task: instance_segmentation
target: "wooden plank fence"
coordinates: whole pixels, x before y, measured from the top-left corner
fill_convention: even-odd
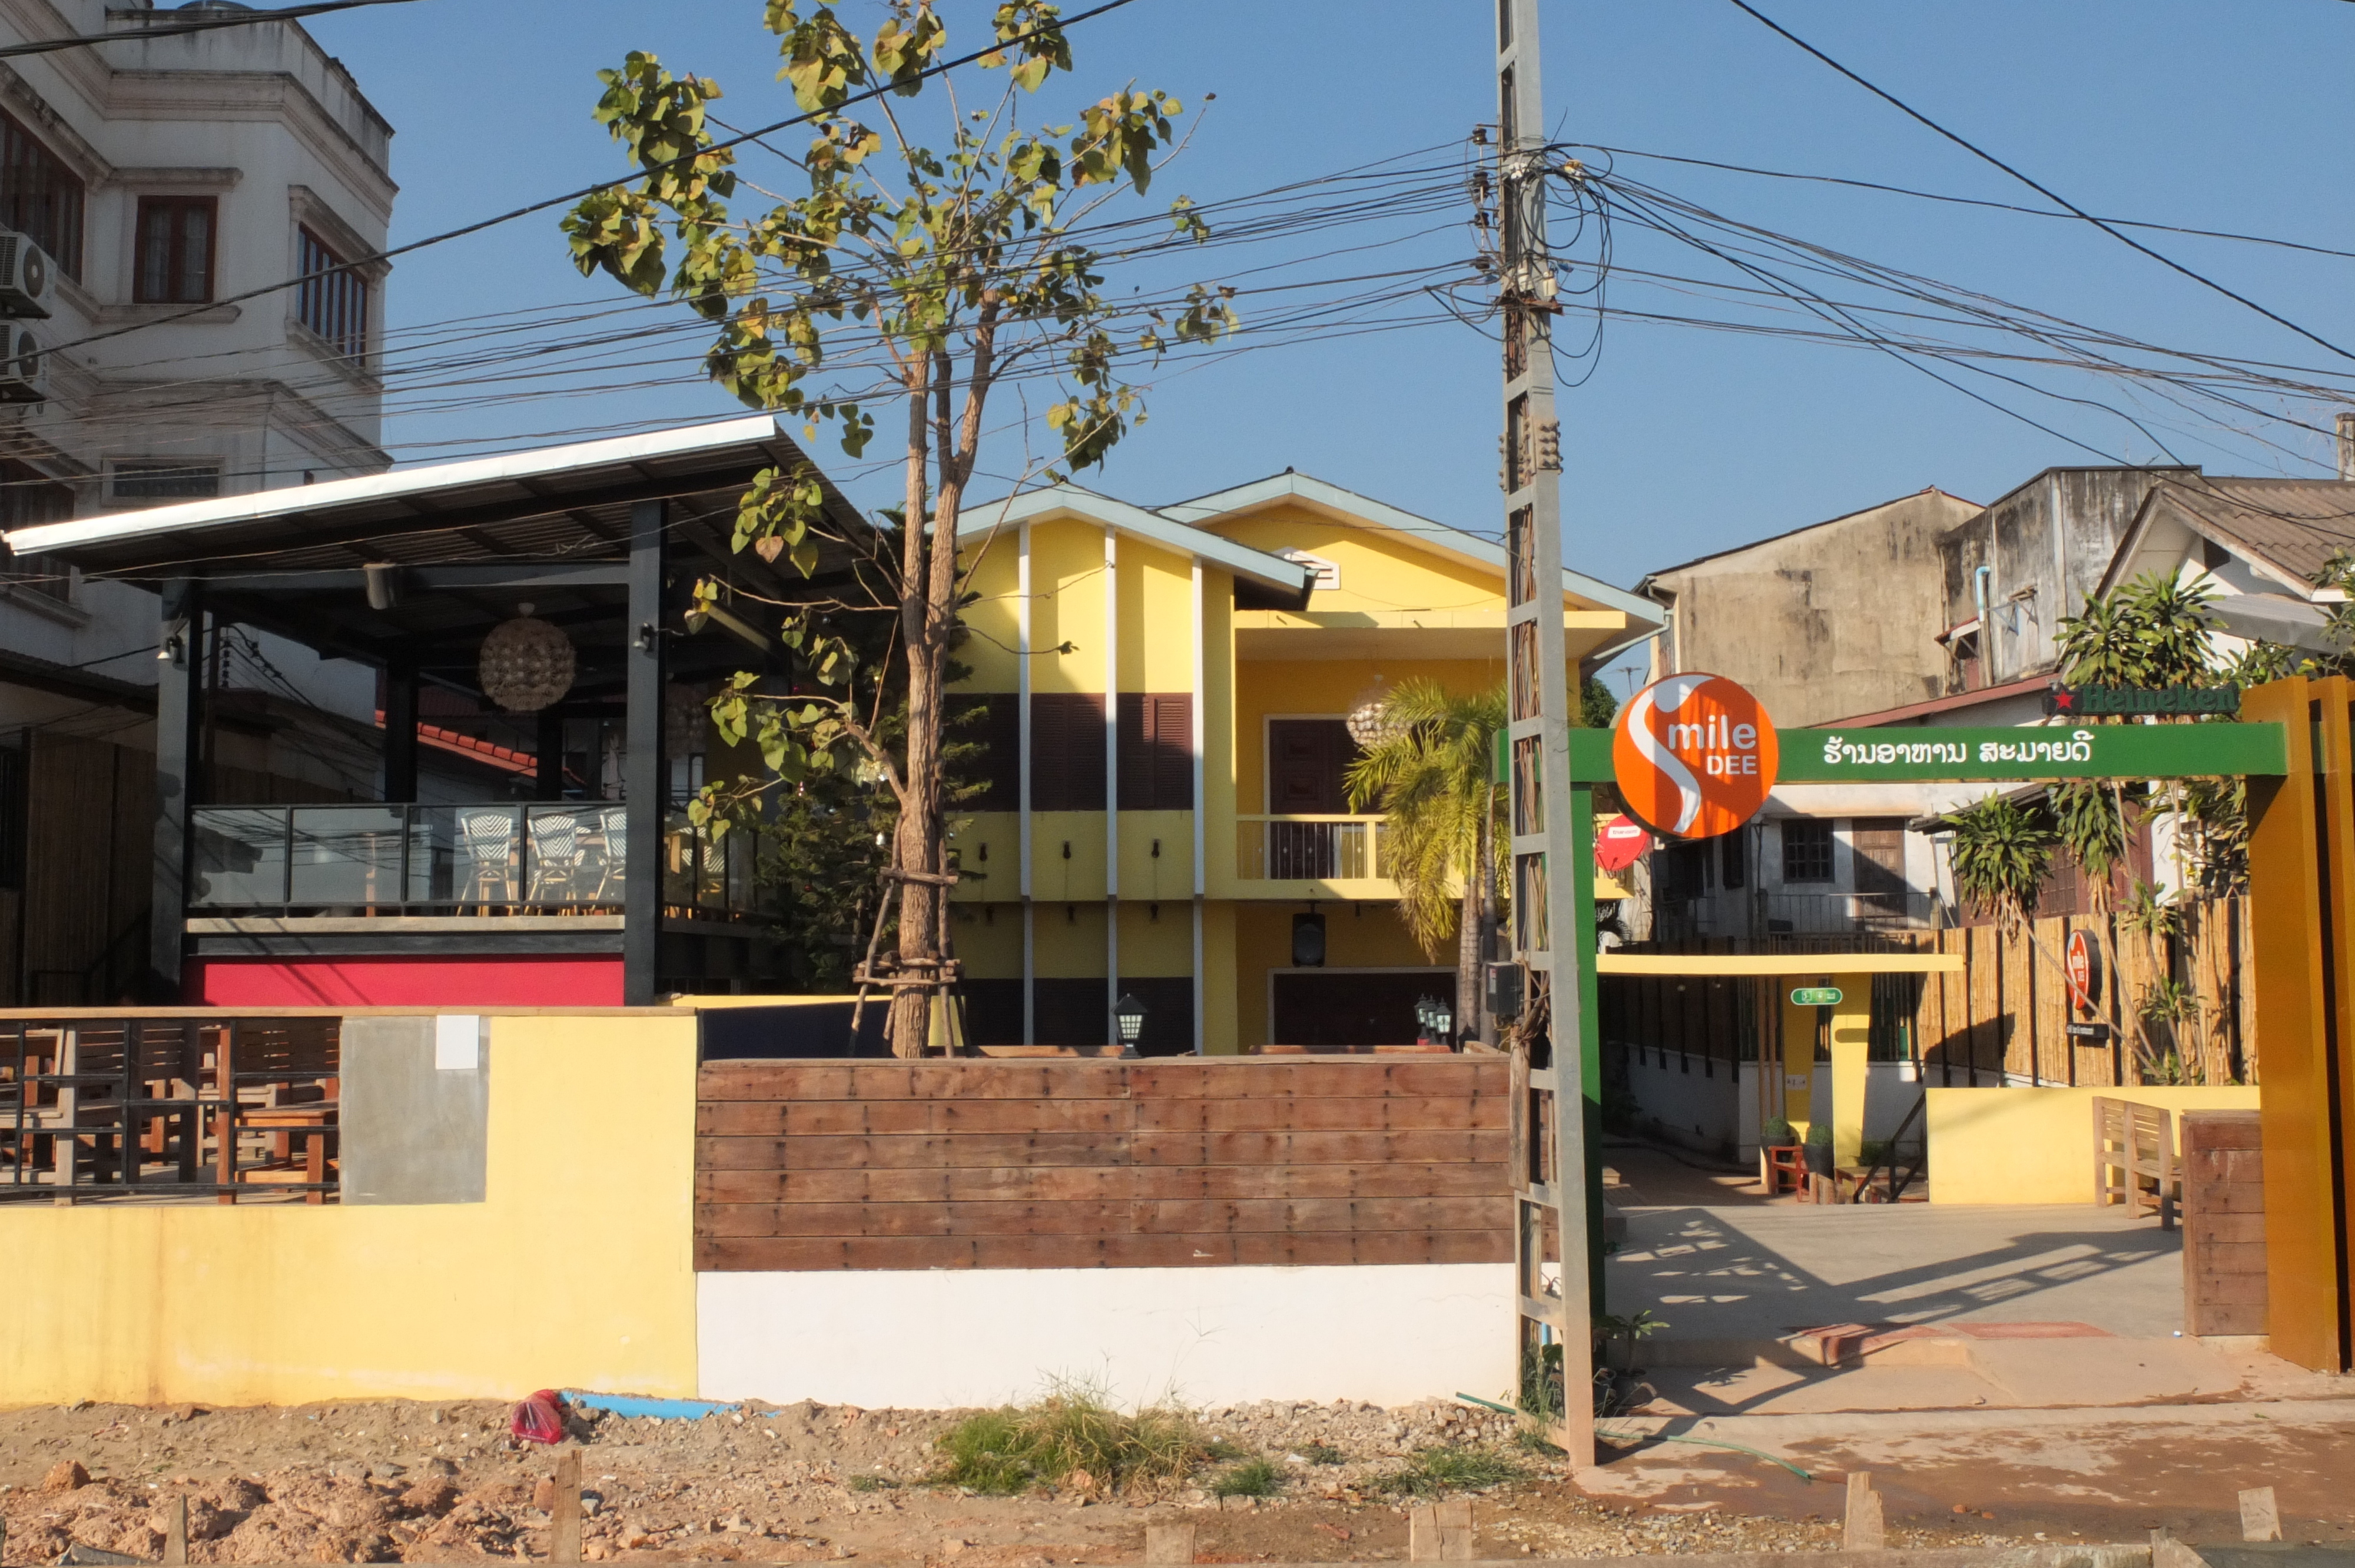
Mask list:
[[[1927,1081],[1943,1086],[2011,1083],[2113,1087],[2160,1080],[2137,1055],[2134,1002],[2169,975],[2192,989],[2197,1015],[2178,1031],[2179,1081],[2199,1084],[2255,1083],[2257,1065],[2253,993],[2247,982],[2248,911],[2244,896],[2188,903],[2179,936],[2156,946],[2122,927],[2115,915],[2051,915],[2007,936],[1987,924],[1916,932],[1875,931],[1873,948],[1961,954],[1965,970],[1923,976],[1912,1012],[1876,1024],[1903,1023],[1906,1052],[1923,1062]],[[1737,1027],[1732,1010],[1717,1000],[1732,982],[1694,978],[1613,976],[1603,980],[1602,1022],[1605,1039],[1724,1060],[1756,1058],[1755,1030]],[[2071,935],[2085,930],[2102,959],[2096,1007],[2090,1020],[2072,1009],[2062,968]],[[1762,949],[1764,945],[1718,939],[1663,944],[1646,950],[1707,952]],[[2112,1039],[2094,1043],[2066,1033],[2072,1020],[2112,1024]],[[1881,1026],[1876,1032],[1894,1043],[1896,1030]]]
[[[719,1062],[700,1068],[695,1224],[697,1268],[706,1271],[1509,1262],[1507,1060],[1485,1055],[1412,1059],[1214,1059],[868,1063]]]

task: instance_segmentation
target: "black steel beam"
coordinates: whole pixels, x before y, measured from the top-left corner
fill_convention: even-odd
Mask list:
[[[398,662],[388,666],[383,673],[383,800],[389,802],[413,802],[417,800],[419,764],[418,728],[418,671],[412,663]]]
[[[653,1005],[658,981],[661,846],[666,773],[662,752],[667,634],[664,622],[667,506],[661,499],[646,499],[633,505],[627,627],[627,701],[623,784],[626,814],[623,956],[623,1004]]]
[[[181,1001],[190,809],[195,778],[193,746],[197,732],[198,668],[197,635],[202,607],[197,583],[182,577],[164,583],[160,597],[160,643],[165,656],[158,660],[155,737],[156,776],[152,842],[153,879],[147,989],[154,1002],[171,1005]]]

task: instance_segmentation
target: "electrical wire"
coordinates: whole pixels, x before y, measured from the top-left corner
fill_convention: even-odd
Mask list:
[[[1732,5],[1798,48],[1934,132],[2008,175],[2127,247],[2342,357],[2355,360],[2355,355],[2293,321],[2137,240],[2106,220],[2097,217],[2006,162],[1942,125],[1838,61],[1764,15],[1745,0],[1727,0]]]
[[[313,3],[266,10],[218,13],[123,30],[0,46],[0,58],[27,57],[119,42],[133,42],[298,19],[367,6],[410,3],[414,0],[316,0]]]

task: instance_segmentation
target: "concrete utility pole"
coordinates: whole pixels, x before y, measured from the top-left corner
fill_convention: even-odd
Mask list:
[[[1582,966],[1587,962],[1576,916],[1578,856],[1589,852],[1575,841],[1568,743],[1572,712],[1563,614],[1560,478],[1561,464],[1550,336],[1557,291],[1546,238],[1549,172],[1540,79],[1537,0],[1497,0],[1501,302],[1504,334],[1504,450],[1508,575],[1508,652],[1513,950],[1528,973],[1522,1056],[1515,1075],[1517,1360],[1522,1378],[1545,1385],[1548,1334],[1558,1348],[1562,1408],[1552,1438],[1580,1467],[1593,1464],[1587,1097],[1582,1050]],[[1540,1285],[1546,1238],[1557,1242],[1559,1297],[1548,1297]]]

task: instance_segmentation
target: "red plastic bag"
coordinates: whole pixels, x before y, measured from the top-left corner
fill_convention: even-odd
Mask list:
[[[514,1406],[510,1422],[511,1436],[519,1442],[545,1445],[558,1445],[565,1436],[564,1420],[559,1397],[554,1390],[540,1390]]]

